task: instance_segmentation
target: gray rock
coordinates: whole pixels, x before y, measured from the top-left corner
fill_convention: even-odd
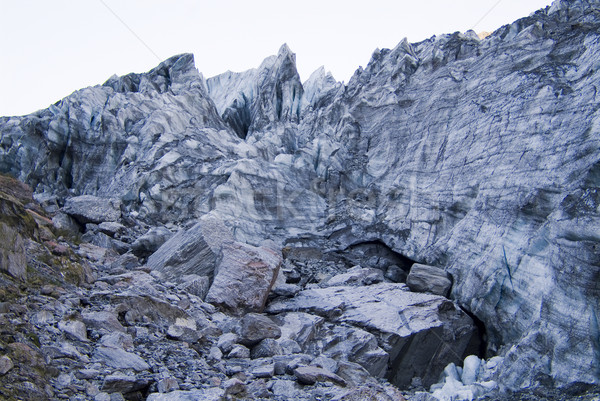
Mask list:
[[[62,211],[78,220],[82,224],[91,223],[116,222],[121,216],[121,201],[111,198],[104,198],[88,195],[82,195],[67,199]]]
[[[142,371],[150,369],[150,367],[146,361],[137,355],[119,348],[99,346],[95,351],[93,355],[93,360],[114,368],[121,369],[132,369],[136,371]]]
[[[349,385],[354,386],[359,386],[373,381],[372,377],[366,369],[359,364],[347,361],[340,361],[338,364],[337,374],[345,380]]]
[[[253,369],[252,369],[251,373],[254,377],[261,378],[269,378],[273,377],[275,373],[273,364],[269,364],[271,365],[266,365],[257,367]]]
[[[186,275],[181,278],[182,284],[179,285],[178,288],[191,294],[197,296],[201,299],[205,299],[206,296],[210,287],[210,280],[208,276]]]
[[[321,355],[311,361],[310,365],[320,367],[329,371],[333,373],[336,373],[338,368],[338,363],[334,359]]]
[[[300,312],[289,312],[275,317],[281,331],[280,344],[287,340],[293,340],[302,348],[306,347],[309,341],[314,339],[319,329],[325,320],[321,317],[306,313]]]
[[[198,332],[197,327],[196,321],[192,319],[177,318],[174,323],[168,327],[167,334],[170,338],[191,343],[197,342],[201,338],[201,334]]]
[[[221,360],[223,356],[223,353],[219,347],[218,347],[212,346],[214,347],[211,347],[209,352],[208,359],[213,361],[217,361],[217,362]]]
[[[147,380],[131,375],[127,375],[116,373],[105,377],[102,385],[101,390],[108,393],[127,393],[139,390],[146,388],[149,384]]]
[[[385,277],[391,281],[397,283],[401,283],[406,282],[407,274],[403,269],[396,265],[390,265],[386,270]]]
[[[275,397],[286,400],[301,400],[306,398],[306,390],[303,385],[299,385],[296,381],[288,380],[277,380],[273,382],[271,389]]]
[[[289,284],[285,283],[280,285],[275,286],[272,290],[274,294],[281,296],[290,297],[295,295],[303,289],[299,286],[294,284]]]
[[[112,398],[110,394],[105,392],[100,392],[94,396],[94,401],[111,401],[111,397]]]
[[[132,336],[128,334],[121,332],[114,332],[103,335],[100,341],[100,344],[106,347],[121,348],[127,351],[132,351],[134,347],[133,340]]]
[[[261,398],[269,398],[273,395],[268,388],[267,381],[263,379],[258,379],[260,380],[255,380],[251,382],[247,385],[247,393],[252,397],[260,399]],[[268,383],[271,384],[271,382]]]
[[[147,266],[152,269],[157,270],[164,274],[167,279],[175,280],[183,276],[193,274],[212,277],[216,266],[221,260],[223,246],[233,243],[233,238],[228,228],[217,218],[206,216],[188,230],[182,230],[173,236],[148,258]]]
[[[251,350],[250,355],[252,359],[265,358],[272,357],[276,355],[282,355],[283,353],[282,348],[277,341],[271,338],[266,338],[260,342],[255,346]]]
[[[1,357],[0,358],[0,375],[4,375],[10,371],[14,366],[14,364],[11,359],[7,356],[3,356]]]
[[[303,351],[299,344],[295,341],[290,339],[283,339],[278,341],[278,342],[281,347],[283,354],[287,354],[287,355],[300,353]]]
[[[382,270],[371,268],[363,268],[359,266],[355,266],[345,273],[337,275],[328,280],[324,285],[331,286],[357,286],[368,285],[378,283],[384,281],[384,275]]]
[[[239,336],[237,334],[233,333],[225,333],[218,337],[217,346],[225,353],[229,353],[233,348],[239,340]]]
[[[173,233],[166,228],[161,226],[150,228],[147,232],[136,239],[131,246],[132,251],[136,256],[145,257],[149,256],[159,249],[169,238],[173,236]]]
[[[68,233],[72,235],[78,234],[80,231],[80,227],[76,220],[67,214],[66,213],[58,212],[52,218],[53,226],[58,230]]]
[[[255,247],[240,243],[235,243],[224,248],[224,254],[223,259],[219,265],[214,280],[206,297],[206,301],[222,308],[234,314],[239,315],[250,312],[261,312],[264,308],[269,294],[277,276],[282,260],[279,253],[271,249],[263,247]]]
[[[268,338],[272,339],[279,338],[282,334],[281,330],[273,320],[266,316],[254,313],[248,313],[241,319],[240,334],[240,343],[247,345],[253,345],[258,343],[263,340]]]
[[[312,385],[318,382],[330,381],[331,382],[341,386],[346,386],[346,381],[339,376],[325,369],[313,366],[308,366],[304,367],[299,367],[294,370],[294,374],[300,383],[308,385]]]
[[[224,382],[223,385],[225,391],[225,395],[230,395],[241,396],[246,393],[246,385],[240,380],[236,378],[232,378]]]
[[[109,332],[115,331],[120,331],[124,332],[126,331],[117,318],[116,314],[112,312],[104,311],[100,311],[98,312],[86,312],[82,313],[82,318],[83,322],[87,328],[99,330],[103,329]]]
[[[121,255],[115,260],[110,264],[110,271],[123,271],[131,270],[140,266],[139,260],[136,256],[131,253],[127,252],[127,253]]]
[[[119,223],[115,222],[101,222],[98,227],[99,230],[103,233],[112,237],[114,237],[118,234],[122,234],[126,233],[127,229],[125,226]]]
[[[442,269],[433,266],[429,266],[421,264],[413,264],[406,280],[406,283],[411,290],[417,292],[425,292],[437,295],[448,296],[452,284],[450,275]]]
[[[250,349],[242,345],[238,344],[235,344],[228,353],[228,358],[237,358],[241,359],[250,358],[251,354],[251,353]]]
[[[87,330],[86,326],[83,322],[76,320],[65,320],[58,322],[58,328],[65,333],[68,338],[80,341],[84,341],[84,342],[88,341],[87,334]]]
[[[179,390],[179,385],[176,379],[171,377],[167,377],[169,378],[163,378],[157,381],[157,390],[161,393],[167,393],[172,391]]]

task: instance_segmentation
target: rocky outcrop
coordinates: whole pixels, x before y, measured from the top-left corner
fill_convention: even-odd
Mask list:
[[[162,272],[167,278],[176,280],[190,274],[202,276],[213,276],[215,268],[220,262],[223,256],[223,248],[227,245],[231,245],[234,241],[230,232],[224,224],[218,219],[207,216],[188,230],[181,230],[167,241],[148,258],[148,266],[152,269]]]
[[[267,308],[268,313],[297,312],[308,312],[339,323],[345,323],[365,330],[372,334],[356,332],[352,336],[364,336],[368,340],[358,347],[355,352],[348,352],[345,357],[361,364],[376,376],[387,376],[391,382],[401,387],[407,387],[413,378],[420,378],[423,383],[428,386],[435,383],[446,365],[452,361],[459,363],[462,359],[462,355],[476,335],[476,330],[470,318],[453,303],[442,297],[410,292],[404,284],[381,283],[360,287],[337,286],[302,291],[292,299],[273,302]],[[333,349],[337,342],[334,328],[332,334],[323,329],[315,336],[321,344],[326,344],[320,352],[339,357]],[[348,338],[342,347],[350,348]],[[371,340],[375,340],[371,346],[365,345]]]
[[[119,227],[86,223],[83,239],[93,243],[77,250],[111,269],[128,269],[117,264],[115,251],[126,255],[139,236],[160,225],[174,232],[209,213],[227,224],[241,248],[261,245],[266,238],[291,248],[315,250],[320,256],[293,263],[290,258],[281,266],[291,282],[276,286],[278,296],[267,310],[283,305],[310,304],[303,312],[323,319],[322,328],[341,337],[346,324],[353,326],[345,333],[367,347],[371,373],[381,371],[385,353],[397,361],[381,336],[388,328],[358,324],[344,308],[330,300],[308,303],[308,295],[343,293],[349,297],[396,285],[392,293],[409,294],[399,285],[414,262],[445,270],[454,279],[449,302],[437,297],[441,305],[453,305],[453,316],[462,316],[456,304],[470,312],[486,330],[486,356],[503,355],[499,385],[506,389],[599,381],[597,258],[600,148],[596,94],[600,78],[596,61],[600,56],[600,4],[595,0],[558,0],[552,6],[503,27],[481,41],[473,32],[442,35],[414,44],[402,41],[393,49],[376,50],[367,66],[358,70],[347,85],[336,84],[322,69],[302,85],[296,72],[294,56],[286,45],[257,69],[241,73],[228,73],[206,80],[196,70],[191,55],[174,56],[148,73],[111,78],[104,85],[80,90],[49,108],[24,117],[0,118],[0,171],[27,181],[47,212],[65,211],[80,195],[119,199]],[[203,236],[188,228],[163,245],[147,262],[171,281],[183,275],[210,276],[221,261]],[[281,397],[298,394],[295,382],[274,384],[271,391]],[[5,255],[21,255],[23,247],[13,240],[3,252],[3,272],[10,272]],[[297,336],[287,336],[288,343],[276,339],[283,351],[302,348]],[[44,251],[61,253],[61,247],[43,245],[32,258],[39,261]],[[157,247],[150,242],[133,250],[144,258]],[[200,253],[183,251],[182,244],[207,252],[205,262],[195,259]],[[66,259],[60,264],[43,264],[53,272],[68,271]],[[355,266],[383,271],[383,276],[362,271],[346,271]],[[143,314],[130,313],[131,322],[144,322]],[[16,263],[11,275],[22,276],[22,264]],[[66,228],[70,220],[58,217]]]

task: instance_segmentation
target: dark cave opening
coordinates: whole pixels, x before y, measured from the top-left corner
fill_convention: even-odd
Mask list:
[[[397,252],[392,249],[380,239],[374,239],[355,243],[340,251],[335,252],[351,267],[355,265],[380,269],[386,271],[390,266],[395,265],[399,267],[408,274],[411,266],[417,262]]]
[[[463,307],[459,305],[462,311],[466,313],[473,321],[476,328],[476,332],[473,335],[470,341],[465,349],[462,359],[463,359],[470,355],[475,355],[481,359],[486,359],[495,356],[488,353],[488,341],[487,330],[483,321],[479,319],[476,315],[471,312]]]
[[[243,94],[243,102],[238,102],[238,99],[234,100],[233,104],[224,111],[222,115],[223,120],[233,129],[237,136],[242,139],[246,139],[252,122],[252,118],[249,101]]]

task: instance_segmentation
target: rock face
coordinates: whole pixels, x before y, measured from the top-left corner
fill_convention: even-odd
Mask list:
[[[56,210],[83,195],[121,201],[119,222],[132,233],[105,233],[88,223],[89,239],[123,253],[150,227],[189,223],[210,212],[232,228],[234,240],[244,243],[231,253],[246,252],[269,238],[282,246],[316,249],[328,257],[301,262],[309,275],[297,274],[297,284],[320,284],[338,273],[340,264],[380,269],[399,282],[413,262],[446,270],[454,278],[450,298],[479,319],[487,331],[487,355],[502,354],[500,385],[511,390],[550,382],[558,386],[574,382],[598,383],[600,379],[598,252],[600,213],[600,116],[596,98],[600,80],[600,3],[596,0],[556,0],[552,6],[503,27],[482,41],[472,32],[441,35],[413,45],[403,40],[393,49],[376,50],[367,66],[358,70],[347,85],[337,84],[322,70],[302,85],[295,67],[295,57],[286,46],[255,70],[224,74],[206,80],[197,72],[191,55],[174,56],[148,73],[110,78],[104,85],[81,90],[48,108],[27,116],[0,118],[0,170],[29,184],[48,210]],[[149,258],[148,264],[173,278],[180,274],[209,275],[219,265],[215,283],[239,280],[239,260],[220,260],[199,226],[177,234]],[[304,289],[295,298],[275,300],[269,311],[290,310],[282,305],[311,305],[302,311],[355,324],[359,308],[347,310],[336,304],[335,290],[349,297],[356,288],[386,286],[391,283],[350,286]],[[375,344],[354,328],[351,334],[372,345],[373,360],[381,362],[380,347],[394,362],[393,347],[380,336],[390,328],[373,325]],[[15,240],[2,254],[3,271],[18,277],[24,273],[20,263],[6,264],[6,254],[19,255],[23,247]],[[355,255],[359,244],[377,245],[391,252]],[[272,388],[280,394],[296,394],[297,389],[281,383]],[[211,292],[225,294],[226,285],[212,283]],[[251,305],[238,300],[232,308],[244,310]],[[267,289],[268,276],[252,278]],[[257,297],[249,309],[264,304],[266,298]],[[330,291],[333,298],[325,300],[316,296]],[[292,297],[296,289],[278,293]],[[409,294],[396,286],[393,293]]]

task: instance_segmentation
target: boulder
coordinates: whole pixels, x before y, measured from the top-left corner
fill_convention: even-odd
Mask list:
[[[183,276],[192,274],[212,277],[216,267],[222,259],[222,248],[226,245],[232,244],[234,241],[231,233],[221,220],[208,215],[201,218],[199,222],[189,229],[179,231],[161,246],[148,258],[147,265],[152,269],[163,273],[166,279],[176,281]]]
[[[137,391],[146,388],[149,384],[148,380],[138,377],[134,375],[127,375],[119,373],[116,373],[106,376],[101,387],[102,391],[109,393],[121,393],[125,394],[131,392]]]
[[[73,217],[81,224],[91,223],[114,222],[118,221],[121,216],[121,201],[113,198],[102,198],[90,195],[82,195],[67,199],[61,211]]]
[[[217,346],[222,352],[227,353],[231,351],[237,343],[239,339],[238,335],[234,333],[224,333],[219,337],[217,342]]]
[[[65,213],[59,212],[52,217],[52,221],[55,228],[60,231],[65,232],[71,235],[75,235],[80,232],[80,226],[74,218]]]
[[[143,257],[147,257],[152,254],[162,246],[169,238],[173,236],[173,233],[166,228],[161,226],[150,228],[147,232],[136,239],[131,246],[132,251],[136,256]]]
[[[86,326],[83,322],[76,320],[66,320],[58,323],[58,328],[65,333],[67,337],[74,340],[86,342],[88,341],[87,334],[87,330]]]
[[[246,347],[242,345],[238,344],[235,344],[231,349],[227,356],[228,358],[232,358],[243,359],[250,358],[251,354],[251,350]]]
[[[307,313],[299,312],[289,312],[278,315],[273,318],[277,323],[281,331],[280,343],[286,340],[294,340],[300,347],[304,349],[310,341],[314,339],[324,321],[322,317]]]
[[[246,390],[246,385],[240,380],[236,378],[232,378],[224,382],[223,385],[225,392],[226,395],[230,395],[241,396],[245,394]]]
[[[263,247],[256,247],[240,243],[235,243],[225,248],[223,259],[219,265],[213,282],[206,297],[206,302],[212,303],[233,314],[240,315],[250,312],[261,312],[264,308],[269,294],[277,276],[282,261],[281,254],[271,249]]]
[[[406,283],[411,290],[415,292],[424,292],[447,297],[452,286],[451,276],[442,269],[432,266],[420,264],[413,264],[406,280]]]
[[[269,317],[254,313],[247,313],[241,320],[240,337],[240,343],[247,345],[254,345],[267,338],[273,339],[281,337],[281,330]]]
[[[115,235],[125,233],[128,229],[123,225],[119,223],[110,221],[106,221],[108,222],[101,222],[98,226],[98,230],[99,230],[103,233],[112,237],[115,237]]]
[[[390,265],[386,270],[385,277],[391,281],[397,283],[401,283],[406,281],[407,275],[406,271],[401,268],[397,265]]]
[[[103,329],[109,332],[115,331],[120,331],[125,332],[125,328],[121,324],[118,319],[115,313],[107,311],[100,311],[98,312],[84,312],[82,315],[82,319],[88,329],[89,328],[99,330]]]
[[[280,345],[277,341],[271,338],[266,338],[260,342],[255,346],[251,350],[250,355],[252,359],[264,358],[268,358],[277,355],[282,355],[283,353],[282,347]]]
[[[168,337],[175,340],[184,341],[190,343],[195,343],[201,338],[201,334],[197,331],[197,327],[196,323],[193,319],[177,318],[174,324],[173,324],[168,327],[167,334]]]
[[[150,370],[150,367],[146,361],[134,353],[128,352],[120,348],[100,346],[96,350],[93,355],[93,361],[102,363],[113,368],[120,369],[132,369],[136,371]]]

